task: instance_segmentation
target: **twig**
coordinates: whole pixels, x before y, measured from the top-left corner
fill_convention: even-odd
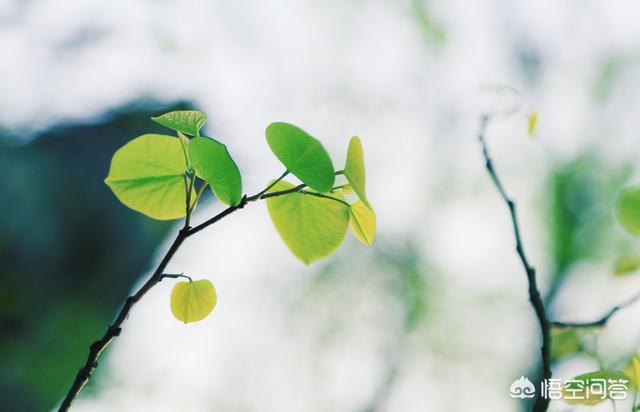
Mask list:
[[[619,311],[635,303],[640,300],[640,293],[636,294],[636,295],[624,302],[615,306],[606,313],[600,318],[592,321],[586,322],[569,322],[553,321],[551,322],[552,326],[560,328],[579,328],[598,327],[602,327],[606,325],[610,318],[616,314]]]
[[[547,379],[551,378],[552,374],[550,364],[550,323],[547,317],[544,305],[537,285],[535,268],[531,266],[525,253],[521,237],[515,203],[507,194],[496,172],[492,161],[488,151],[488,147],[484,137],[488,123],[490,119],[488,115],[483,115],[481,118],[480,130],[478,135],[478,139],[481,145],[487,171],[505,203],[507,204],[511,218],[516,244],[516,251],[521,261],[526,273],[528,284],[529,300],[535,312],[539,325],[542,338],[542,344],[540,349],[541,357],[541,361],[543,373],[539,383]],[[534,403],[533,412],[544,412],[548,409],[549,400],[544,397],[538,396]]]
[[[189,282],[192,282],[192,278],[182,273],[178,274],[162,274],[159,280],[159,282],[166,278],[176,279],[180,278],[184,278],[189,280]]]
[[[67,411],[78,394],[86,384],[94,371],[98,366],[97,360],[103,351],[115,337],[119,336],[122,330],[122,326],[134,305],[155,285],[165,278],[183,277],[184,275],[163,274],[164,270],[182,244],[186,239],[244,207],[249,203],[259,200],[293,193],[302,190],[306,185],[302,184],[288,190],[266,193],[276,183],[274,182],[264,190],[252,196],[243,196],[240,202],[236,205],[230,206],[206,221],[194,227],[190,227],[187,219],[155,271],[136,293],[128,297],[113,323],[107,329],[104,335],[90,346],[89,354],[85,363],[78,372],[72,385],[60,406],[57,412],[63,412]],[[194,209],[189,207],[189,200],[187,200],[187,211],[190,212]],[[187,196],[191,194],[192,186],[186,190]],[[286,171],[276,182],[285,177],[287,173]]]

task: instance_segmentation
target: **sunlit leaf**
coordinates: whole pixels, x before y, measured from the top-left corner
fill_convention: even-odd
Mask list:
[[[349,143],[344,171],[344,173],[354,191],[362,202],[369,207],[371,207],[366,197],[365,189],[366,175],[362,145],[359,137],[354,136]]]
[[[628,365],[624,370],[625,374],[628,376],[632,383],[632,385],[636,390],[640,390],[640,354],[639,354],[632,357]]]
[[[327,256],[336,250],[344,239],[349,223],[349,207],[337,201],[298,192],[266,199],[270,216],[279,234],[291,252],[305,263],[308,264]],[[281,180],[269,192],[288,190],[295,186],[290,183]],[[342,195],[334,192],[331,196],[342,199]]]
[[[196,322],[206,318],[212,311],[216,305],[217,301],[216,291],[212,283],[206,279],[194,281],[185,281],[176,283],[172,291],[170,301],[171,311],[176,319],[185,323]]]
[[[632,254],[625,254],[618,257],[615,262],[613,270],[615,275],[627,275],[632,273],[640,269],[640,255]]]
[[[175,137],[162,135],[146,134],[132,140],[122,147],[113,155],[109,172],[105,182],[121,202],[130,208],[155,219],[164,220],[176,219],[186,215],[186,205],[184,175],[186,168],[186,164],[180,141]]]
[[[350,223],[352,231],[358,240],[365,244],[370,246],[372,243],[375,235],[376,225],[376,214],[360,200],[358,200],[352,204],[350,208]]]
[[[294,125],[282,122],[276,122],[269,125],[266,130],[266,138],[269,146],[275,155],[292,174],[313,189],[322,192],[328,192],[332,187],[335,180],[335,171],[331,160],[326,150],[319,141]]]
[[[152,120],[170,129],[193,136],[198,136],[200,130],[207,120],[203,112],[192,110],[185,110],[183,111],[175,111],[164,114],[158,117],[151,117]]]
[[[231,157],[225,145],[207,137],[196,137],[189,142],[188,147],[188,151],[191,165],[195,171],[197,176],[209,183],[213,191],[219,200],[228,205],[236,205],[241,201],[242,195],[242,182],[240,173],[237,166]]]
[[[611,398],[610,383],[609,379],[618,382],[625,382],[628,389],[629,385],[629,378],[625,373],[615,370],[603,370],[576,376],[575,378],[565,381],[563,392],[563,399],[566,403],[573,404],[594,405]],[[597,390],[604,379],[604,392]]]
[[[536,134],[538,121],[538,116],[537,112],[533,112],[529,114],[528,119],[528,134],[531,138],[532,137]]]
[[[616,203],[616,214],[619,221],[631,234],[640,235],[640,186],[634,186],[623,189],[618,196]]]

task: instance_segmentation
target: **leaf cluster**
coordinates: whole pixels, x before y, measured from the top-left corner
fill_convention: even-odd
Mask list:
[[[320,141],[300,128],[288,123],[280,122],[271,123],[266,129],[266,141],[272,152],[285,168],[283,175],[271,181],[264,190],[252,196],[244,195],[241,172],[224,143],[201,134],[207,118],[201,111],[189,110],[168,113],[151,119],[173,131],[176,135],[146,134],[132,139],[113,155],[108,175],[105,182],[124,205],[153,219],[170,220],[185,218],[185,228],[190,229],[190,218],[205,190],[209,187],[217,199],[232,208],[240,208],[250,201],[265,199],[270,216],[278,233],[291,252],[307,265],[333,253],[344,240],[349,226],[357,239],[367,245],[371,245],[375,237],[376,216],[366,194],[366,176],[364,156],[361,140],[355,136],[349,141],[344,169],[336,170],[330,156]],[[171,299],[171,309],[176,318],[186,323],[204,319],[213,309],[217,299],[215,289],[209,281],[192,281],[176,283]],[[300,181],[296,184],[283,179],[290,174]]]

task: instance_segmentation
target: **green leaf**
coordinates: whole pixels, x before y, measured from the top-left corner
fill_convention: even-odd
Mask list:
[[[175,111],[164,114],[158,117],[151,117],[152,120],[170,129],[193,136],[199,136],[199,132],[206,121],[206,117],[202,112],[194,110],[187,110],[183,111]]]
[[[180,218],[186,214],[185,183],[184,179],[186,168],[185,158],[179,140],[171,136],[146,134],[132,140],[118,150],[113,156],[109,172],[105,182],[121,202],[128,207],[155,219],[168,220]]]
[[[628,365],[624,370],[625,374],[628,376],[631,381],[632,385],[636,390],[640,390],[640,354],[639,354],[632,357]]]
[[[266,201],[270,216],[279,234],[292,253],[306,264],[308,264],[327,256],[336,250],[344,239],[349,223],[349,207],[337,201],[298,192],[267,198]],[[280,181],[270,189],[270,193],[290,189],[294,187],[291,183]],[[341,194],[334,193],[332,196],[341,200],[344,199]]]
[[[170,307],[173,314],[176,319],[185,323],[196,322],[205,318],[212,312],[216,305],[217,301],[217,296],[216,291],[212,283],[206,279],[195,281],[185,281],[176,283],[172,291],[170,301]]]
[[[366,206],[371,207],[366,197],[365,189],[366,175],[362,145],[359,137],[353,135],[348,147],[347,156],[344,171],[344,173],[351,186],[359,198]]]
[[[319,141],[294,125],[282,122],[276,122],[269,125],[266,130],[266,138],[269,146],[275,155],[292,174],[313,189],[323,193],[330,191],[335,180],[335,170],[327,152]]]
[[[358,200],[352,204],[350,208],[350,223],[352,231],[358,240],[367,245],[371,246],[375,235],[376,225],[376,214],[360,200]]]
[[[581,332],[574,328],[553,328],[551,331],[551,359],[556,360],[570,356],[580,352],[581,348]]]
[[[623,189],[619,195],[616,202],[616,214],[619,221],[632,235],[640,235],[640,186],[634,186]]]
[[[623,372],[615,370],[602,370],[577,376],[570,380],[566,381],[563,390],[563,400],[569,404],[575,404],[594,405],[602,402],[608,399],[611,399],[609,391],[606,392],[606,396],[599,395],[598,393],[592,393],[587,389],[598,382],[607,381],[610,379],[617,381],[623,381],[629,384],[629,377]],[[578,399],[570,399],[572,398],[580,398]]]
[[[189,142],[188,147],[189,158],[196,175],[208,183],[219,200],[228,205],[236,205],[241,202],[242,194],[242,182],[240,173],[237,166],[231,157],[225,145],[207,137],[196,137]]]
[[[613,268],[614,274],[619,275],[627,275],[632,273],[640,269],[640,255],[634,254],[624,254],[617,258]]]

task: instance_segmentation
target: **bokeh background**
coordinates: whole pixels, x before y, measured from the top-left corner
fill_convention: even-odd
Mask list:
[[[96,374],[74,405],[75,411],[518,411],[528,405],[509,396],[509,386],[518,376],[536,376],[539,339],[522,269],[516,255],[508,213],[487,176],[476,137],[481,112],[499,113],[486,135],[500,176],[518,203],[524,239],[554,320],[592,320],[640,290],[640,275],[613,276],[612,265],[619,253],[640,251],[640,245],[616,224],[612,207],[620,187],[639,181],[640,125],[640,3],[632,0],[439,1],[435,0],[220,1],[118,0],[1,0],[0,9],[0,411],[51,411],[66,392],[92,341],[101,335],[128,293],[145,279],[166,249],[180,222],[155,222],[120,205],[103,183],[112,153],[133,136],[161,129],[147,118],[177,108],[198,108],[208,114],[206,133],[226,143],[241,168],[247,192],[257,192],[282,170],[264,141],[264,127],[277,119],[300,125],[323,141],[337,164],[342,165],[350,135],[363,138],[368,169],[368,193],[378,215],[378,233],[372,250],[361,245],[350,234],[336,255],[307,267],[295,259],[277,236],[263,204],[254,205],[187,241],[167,270],[213,280],[219,295],[218,307],[206,321],[185,326],[172,317],[168,304],[171,282],[160,283],[135,308],[123,332],[103,356]],[[564,379],[605,366],[620,367],[640,346],[640,304],[621,311],[601,332],[564,336],[554,351],[554,374]],[[611,403],[579,408],[553,401],[550,411],[613,411]],[[202,221],[222,207],[209,197],[193,219]],[[527,114],[536,111],[540,120],[534,138],[527,135]],[[630,410],[629,402],[617,404],[619,410]]]

